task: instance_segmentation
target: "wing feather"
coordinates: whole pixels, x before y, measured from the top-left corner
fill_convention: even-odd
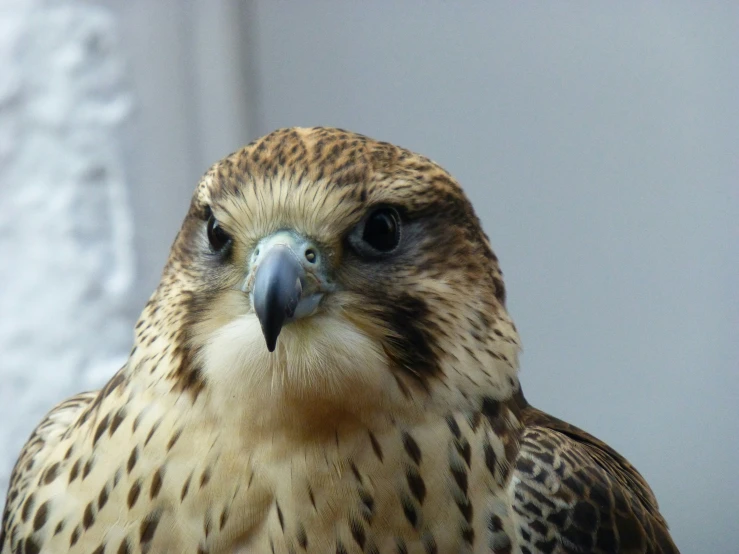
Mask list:
[[[16,516],[20,511],[29,491],[37,481],[43,472],[48,469],[46,459],[83,411],[94,402],[99,395],[99,391],[82,393],[63,401],[49,412],[33,432],[20,454],[11,475],[6,504],[0,529],[0,553],[10,552],[11,533],[15,523]]]
[[[606,444],[578,428],[527,405],[522,412],[525,428],[512,482],[513,508],[518,520],[520,542],[533,552],[554,553],[651,553],[658,554],[679,553],[670,536],[667,524],[660,513],[655,496],[645,480],[629,462]]]

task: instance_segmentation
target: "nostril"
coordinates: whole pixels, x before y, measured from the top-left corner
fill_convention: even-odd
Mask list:
[[[311,263],[315,263],[317,255],[316,254],[315,250],[311,248],[308,248],[305,252],[305,257],[307,261]]]

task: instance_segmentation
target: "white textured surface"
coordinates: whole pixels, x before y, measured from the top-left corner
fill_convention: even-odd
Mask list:
[[[100,386],[125,357],[131,341],[130,321],[124,316],[123,301],[131,286],[134,263],[130,216],[118,129],[131,110],[119,45],[115,18],[109,10],[84,1],[0,0],[0,225],[0,487],[4,492],[12,465],[23,442],[45,412],[67,395]]]

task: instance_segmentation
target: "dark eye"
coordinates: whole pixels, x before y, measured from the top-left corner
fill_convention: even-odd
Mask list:
[[[225,232],[213,215],[211,215],[208,220],[207,227],[207,234],[210,244],[214,251],[220,252],[231,243],[232,240],[229,234]]]
[[[375,251],[381,253],[387,253],[393,250],[398,246],[400,239],[400,219],[397,211],[392,208],[380,208],[373,212],[366,221],[364,227],[362,235],[362,241],[368,245]]]

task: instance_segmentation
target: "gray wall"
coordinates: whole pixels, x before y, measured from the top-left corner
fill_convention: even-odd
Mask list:
[[[207,165],[251,139],[282,125],[336,125],[394,142],[432,157],[457,176],[469,193],[502,262],[509,290],[509,308],[523,336],[522,379],[529,401],[592,432],[625,454],[650,481],[683,552],[734,552],[739,464],[739,340],[739,99],[739,3],[582,3],[567,9],[496,2],[324,2],[209,0],[102,1],[116,16],[136,108],[124,131],[123,154],[132,211],[137,268],[125,316],[132,321],[154,287],[196,181]]]

